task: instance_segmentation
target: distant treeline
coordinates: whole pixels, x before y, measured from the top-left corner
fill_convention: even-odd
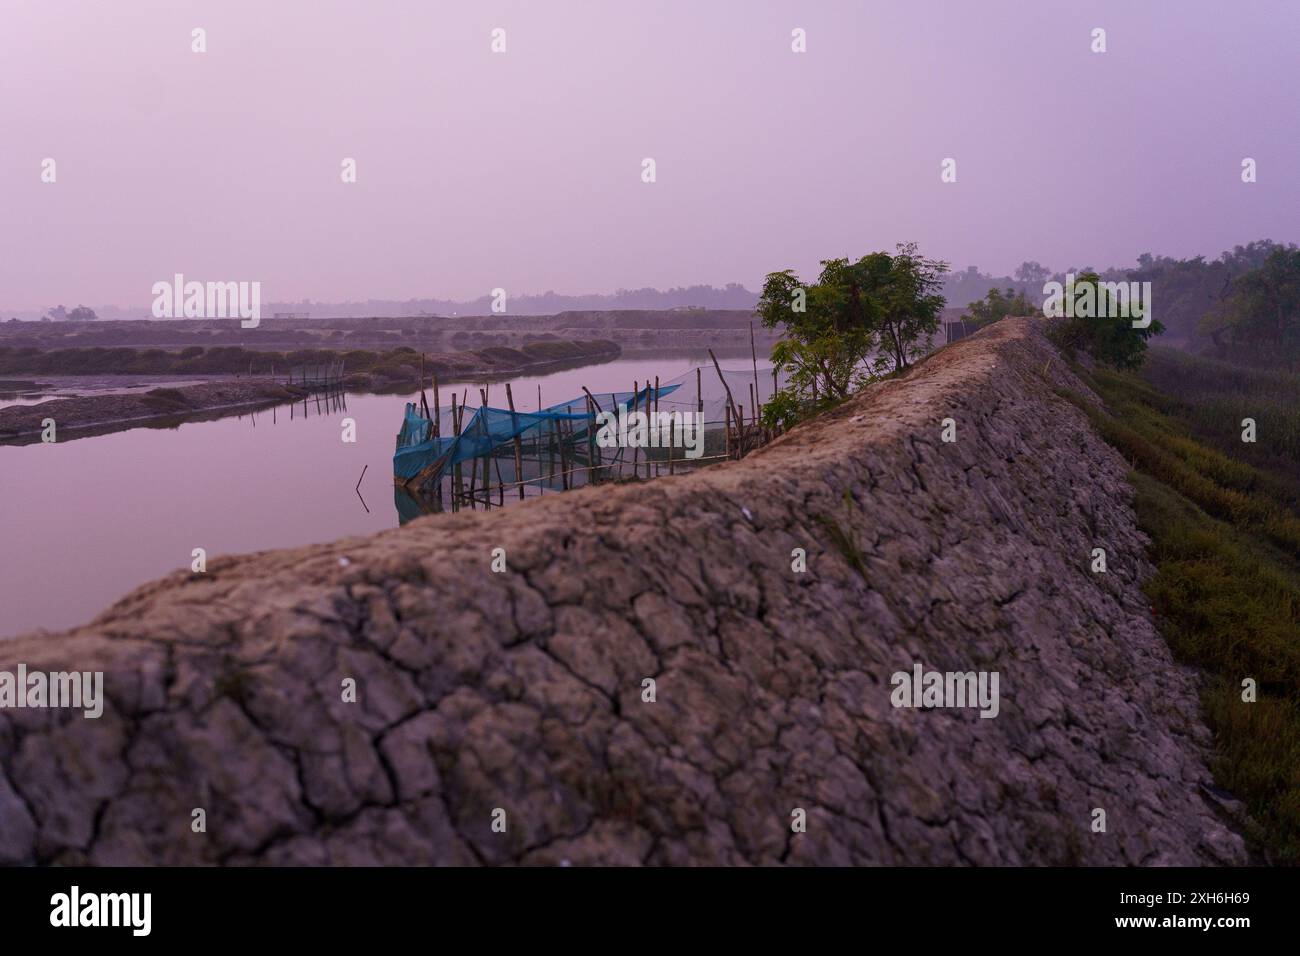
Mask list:
[[[1102,271],[1083,266],[1054,272],[1036,262],[1024,262],[1013,277],[993,277],[972,268],[948,278],[944,289],[949,305],[970,305],[970,317],[976,320],[1040,311],[1044,299],[1043,284],[1051,279],[1063,283],[1068,272],[1076,277],[1095,272],[1103,282],[1150,282],[1153,317],[1164,326],[1164,341],[1188,349],[1255,364],[1294,363],[1300,356],[1300,252],[1295,245],[1263,240],[1240,245],[1210,261],[1202,256],[1184,259],[1141,254],[1135,268],[1113,268]]]
[[[634,290],[620,289],[610,294],[588,294],[570,295],[553,292],[511,295],[508,299],[508,313],[515,315],[550,315],[565,311],[611,310],[616,309],[664,310],[689,307],[713,309],[753,309],[759,295],[736,282],[724,286],[696,285],[662,290],[648,287]],[[426,298],[401,300],[379,299],[339,302],[316,302],[309,300],[294,302],[267,302],[261,307],[264,318],[279,313],[308,313],[314,317],[420,316],[486,315],[492,312],[493,298],[487,294],[473,300]],[[100,319],[124,320],[148,317],[148,307],[130,308],[99,306],[94,309]],[[38,319],[45,312],[6,310],[0,314],[31,320]]]
[[[1165,326],[1164,340],[1190,349],[1240,357],[1271,338],[1288,350],[1294,338],[1285,321],[1275,320],[1270,327],[1261,317],[1267,308],[1288,310],[1287,289],[1292,281],[1290,264],[1275,257],[1269,273],[1260,273],[1254,286],[1237,281],[1262,269],[1275,252],[1293,250],[1297,247],[1260,239],[1211,259],[1201,256],[1185,259],[1143,253],[1134,266],[1099,269],[1086,264],[1056,270],[1034,261],[1024,261],[1010,276],[989,274],[973,266],[943,275],[939,291],[949,307],[963,308],[984,299],[986,311],[1001,312],[1004,303],[986,300],[991,289],[996,289],[1009,308],[1042,307],[1044,282],[1053,280],[1064,283],[1067,274],[1096,273],[1102,282],[1151,281],[1154,317]],[[301,302],[267,304],[263,313],[309,313],[310,319],[265,321],[257,341],[288,346],[310,344],[311,330],[330,325],[324,319],[361,323],[362,317],[385,316],[384,320],[339,329],[338,337],[372,347],[386,338],[412,340],[426,332],[464,332],[512,326],[536,331],[575,327],[593,335],[603,328],[718,328],[745,325],[759,305],[760,295],[734,282],[724,286],[698,285],[663,290],[648,288],[593,295],[522,294],[508,298],[508,314],[494,315],[489,295],[470,301],[436,299],[382,300],[336,303]],[[145,329],[104,327],[93,321],[44,324],[43,329],[75,331],[79,344],[150,344],[126,339],[154,335]],[[247,340],[235,322],[223,326],[192,319],[195,330],[211,324],[211,337],[225,344]],[[144,312],[105,307],[96,309],[101,319],[139,318]],[[35,333],[30,325],[21,331],[5,329],[12,345]],[[1276,278],[1286,286],[1275,290],[1270,284]]]

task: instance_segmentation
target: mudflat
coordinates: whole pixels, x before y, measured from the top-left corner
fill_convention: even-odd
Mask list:
[[[53,399],[33,405],[16,406],[0,409],[0,445],[40,435],[53,420],[56,439],[59,432],[171,417],[218,409],[258,406],[295,400],[305,394],[303,390],[268,379],[252,378],[174,387],[159,387],[143,393],[120,394],[103,394]]]

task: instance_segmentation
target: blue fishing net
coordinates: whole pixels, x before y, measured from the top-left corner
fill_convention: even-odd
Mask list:
[[[405,482],[422,475],[422,481],[437,482],[456,464],[492,454],[494,450],[519,438],[534,438],[555,427],[558,422],[572,423],[567,429],[573,438],[584,438],[595,412],[635,408],[644,409],[648,400],[654,402],[680,388],[680,384],[644,388],[639,391],[592,393],[597,407],[591,409],[586,395],[532,413],[484,406],[476,409],[459,434],[455,435],[450,409],[441,411],[439,425],[440,437],[433,437],[433,421],[420,413],[414,403],[407,403],[402,426],[397,438],[393,461],[394,475]]]

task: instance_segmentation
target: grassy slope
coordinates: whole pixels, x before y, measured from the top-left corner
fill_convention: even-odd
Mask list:
[[[1157,572],[1146,584],[1159,627],[1179,659],[1207,673],[1202,702],[1217,744],[1214,771],[1218,783],[1245,801],[1256,824],[1251,841],[1272,863],[1300,864],[1300,378],[1246,370],[1156,350],[1141,376],[1103,371],[1081,373],[1106,401],[1109,414],[1081,403],[1101,433],[1132,462],[1138,522],[1152,539]],[[1241,418],[1253,417],[1260,428],[1255,446],[1241,442]],[[1242,702],[1242,680],[1250,676],[1258,683],[1258,702]]]

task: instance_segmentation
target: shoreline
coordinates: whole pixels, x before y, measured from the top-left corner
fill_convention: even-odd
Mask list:
[[[56,442],[60,433],[101,429],[108,431],[146,422],[170,419],[181,421],[209,412],[268,406],[296,400],[309,394],[305,390],[267,380],[246,379],[223,383],[206,383],[178,388],[163,387],[136,394],[106,394],[53,399],[34,405],[11,406],[0,410],[0,446],[29,444],[40,441],[46,418],[54,421]]]

